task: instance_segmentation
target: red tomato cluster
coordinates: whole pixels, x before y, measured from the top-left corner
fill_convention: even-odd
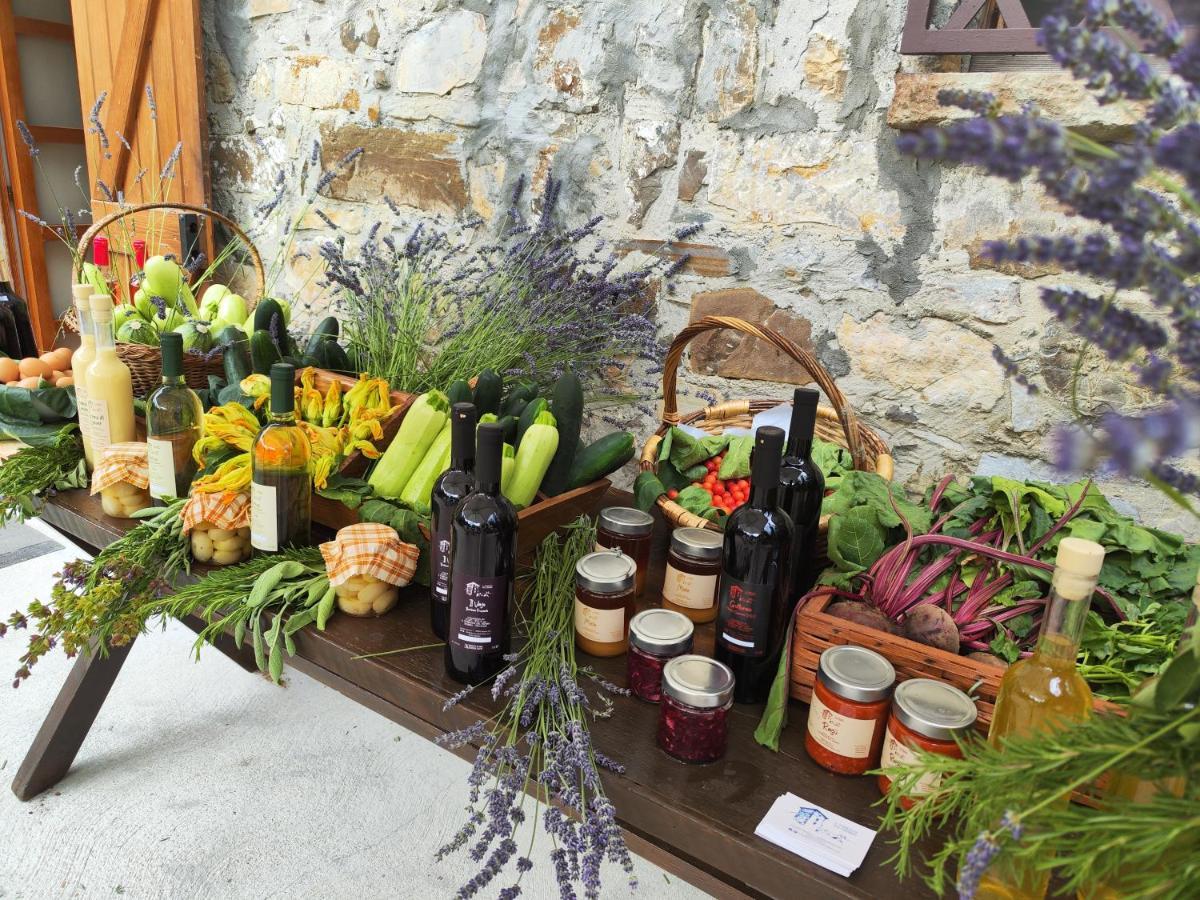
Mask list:
[[[723,453],[703,463],[708,473],[700,480],[693,482],[693,486],[699,486],[710,494],[713,506],[729,514],[748,500],[750,491],[750,480],[745,478],[721,480],[717,475],[724,457]],[[678,495],[678,491],[672,490],[668,492],[669,499],[675,499]]]

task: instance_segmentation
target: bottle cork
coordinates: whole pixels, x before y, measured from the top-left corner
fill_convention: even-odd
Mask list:
[[[1058,548],[1052,585],[1057,594],[1067,600],[1087,600],[1093,591],[1104,560],[1105,550],[1101,545],[1092,541],[1068,536],[1062,540]]]
[[[106,314],[111,318],[113,311],[113,303],[111,295],[100,293],[96,293],[91,296],[89,301],[92,312],[94,316],[101,316]]]
[[[88,283],[72,284],[72,294],[75,306],[81,310],[88,307],[89,300],[92,295],[94,289],[92,285]]]

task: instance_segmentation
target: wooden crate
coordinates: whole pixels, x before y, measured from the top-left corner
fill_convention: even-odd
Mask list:
[[[382,420],[383,439],[375,443],[381,450],[389,445],[394,438],[407,411],[416,398],[411,394],[392,390],[390,394],[393,405],[397,407],[388,417]],[[333,381],[338,381],[342,384],[343,395],[358,382],[357,377],[315,367],[314,387],[324,395]],[[361,452],[356,451],[344,460],[339,470],[339,474],[349,477],[361,477],[366,471],[370,462]],[[296,382],[299,386],[302,369],[297,369]],[[317,497],[314,496],[314,521],[315,517]]]

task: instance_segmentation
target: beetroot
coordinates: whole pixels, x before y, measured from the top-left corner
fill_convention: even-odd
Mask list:
[[[909,610],[905,617],[903,625],[903,634],[910,639],[957,654],[960,648],[960,637],[958,628],[952,616],[942,608],[931,604],[921,604]]]
[[[896,635],[901,633],[898,625],[878,609],[866,603],[858,601],[841,601],[832,604],[826,608],[825,612],[830,615],[839,618],[880,631]]]
[[[1002,668],[1007,668],[1008,663],[1002,659],[990,653],[982,651],[973,651],[966,654],[966,657],[982,664]]]

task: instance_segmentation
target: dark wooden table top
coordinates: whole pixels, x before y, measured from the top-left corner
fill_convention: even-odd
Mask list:
[[[762,707],[734,705],[728,752],[720,762],[696,767],[677,762],[658,749],[654,740],[659,707],[631,698],[617,698],[615,715],[591,727],[597,748],[627,766],[624,775],[604,774],[606,789],[631,840],[631,848],[713,894],[721,896],[910,898],[932,896],[916,878],[898,882],[886,860],[894,853],[884,834],[877,835],[861,869],[845,879],[753,835],[756,826],[778,796],[789,791],[868,827],[877,828],[880,798],[874,778],[837,776],[810,761],[802,745],[807,707],[793,700],[779,754],[761,747],[752,738]],[[429,737],[468,725],[494,711],[487,691],[483,688],[462,704],[443,712],[444,701],[462,687],[444,674],[441,647],[366,659],[355,656],[434,643],[426,588],[406,588],[396,609],[377,620],[335,615],[323,633],[309,627],[296,634],[297,656],[287,662],[369,707]],[[74,490],[51,499],[42,515],[47,522],[90,547],[105,547],[131,526],[103,515],[98,499]],[[645,596],[653,599],[661,587],[669,528],[659,519]],[[596,659],[580,653],[580,662],[619,684],[626,684],[625,658]],[[696,652],[710,653],[713,643],[713,625],[697,626]],[[630,496],[613,491],[614,503],[628,503]]]

